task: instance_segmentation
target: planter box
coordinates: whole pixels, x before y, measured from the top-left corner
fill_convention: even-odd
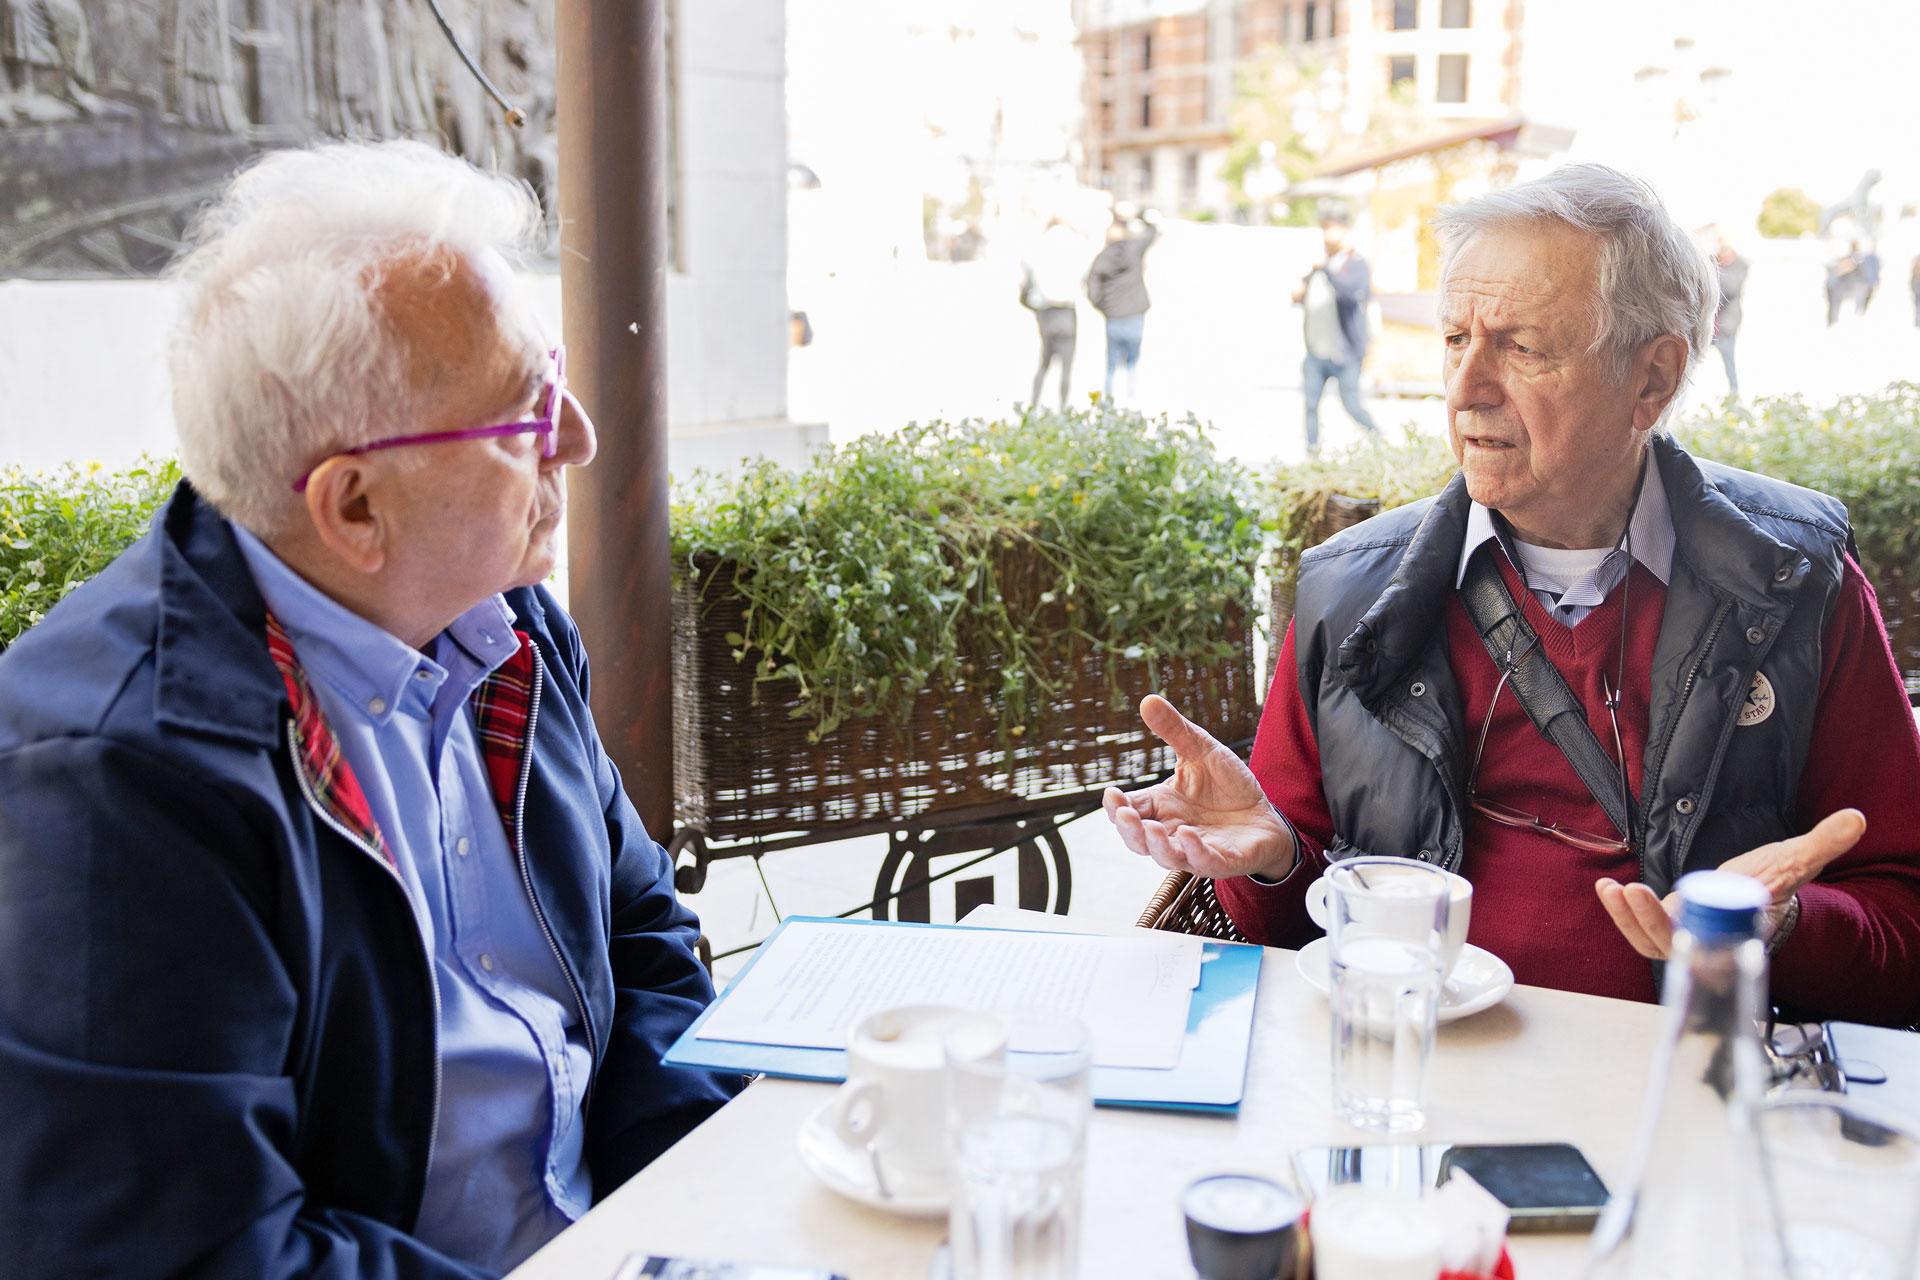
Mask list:
[[[741,598],[731,590],[731,566],[714,563],[676,589],[674,601],[675,822],[713,841],[761,840],[803,834],[829,838],[836,832],[881,823],[905,824],[945,810],[1041,802],[1149,779],[1172,767],[1172,754],[1139,722],[1138,700],[1158,691],[1220,740],[1230,743],[1252,738],[1257,720],[1249,612],[1230,608],[1221,623],[1236,648],[1231,660],[1210,664],[1176,660],[1149,664],[1082,649],[1062,655],[1061,685],[1044,722],[1003,743],[1000,710],[990,688],[969,685],[923,688],[903,724],[885,715],[847,720],[817,743],[807,741],[811,722],[788,714],[797,704],[795,681],[766,681],[754,691],[752,661],[736,662],[724,636],[744,630]],[[977,671],[993,671],[993,654],[970,655]]]

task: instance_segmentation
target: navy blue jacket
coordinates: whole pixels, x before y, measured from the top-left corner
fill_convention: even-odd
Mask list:
[[[479,1274],[411,1238],[431,1154],[437,1093],[435,993],[416,922],[396,877],[337,831],[303,793],[307,777],[289,755],[289,699],[264,642],[265,608],[225,522],[182,484],[147,535],[0,656],[0,1273],[8,1277],[469,1277]],[[588,714],[586,659],[572,622],[542,588],[507,595],[536,650],[542,678],[524,806],[529,886],[584,1000],[594,1052],[585,1144],[597,1194],[603,1197],[725,1101],[739,1078],[663,1067],[660,1055],[713,997],[694,952],[698,922],[673,896],[668,857],[642,828]]]

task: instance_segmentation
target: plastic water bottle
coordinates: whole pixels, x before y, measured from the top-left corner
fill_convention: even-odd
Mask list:
[[[1783,1275],[1776,1228],[1758,1179],[1751,1110],[1763,1096],[1769,1079],[1759,1028],[1766,1010],[1767,962],[1758,922],[1771,897],[1759,880],[1731,873],[1705,870],[1680,879],[1681,917],[1665,972],[1663,1037],[1656,1052],[1633,1154],[1594,1231],[1592,1277],[1614,1280],[1762,1280]]]

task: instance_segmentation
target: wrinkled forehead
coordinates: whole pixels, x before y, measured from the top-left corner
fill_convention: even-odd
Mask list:
[[[1593,333],[1598,317],[1600,242],[1596,236],[1553,220],[1536,220],[1497,226],[1473,232],[1451,247],[1443,268],[1437,312],[1444,327],[1457,328],[1473,325],[1495,330],[1523,327],[1548,330],[1567,336]]]

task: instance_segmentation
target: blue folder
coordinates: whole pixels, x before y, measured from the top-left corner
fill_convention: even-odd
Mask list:
[[[1263,951],[1259,946],[1211,941],[1204,942],[1200,984],[1193,994],[1183,1048],[1177,1065],[1170,1069],[1095,1067],[1090,1078],[1094,1100],[1102,1105],[1234,1113],[1243,1095],[1255,1001]],[[700,1039],[702,1026],[766,951],[765,942],[725,990],[663,1056],[666,1064],[834,1082],[845,1079],[845,1050],[795,1047]],[[806,919],[850,927],[905,929],[967,927],[884,921],[789,917],[766,941],[771,942],[787,924]]]

